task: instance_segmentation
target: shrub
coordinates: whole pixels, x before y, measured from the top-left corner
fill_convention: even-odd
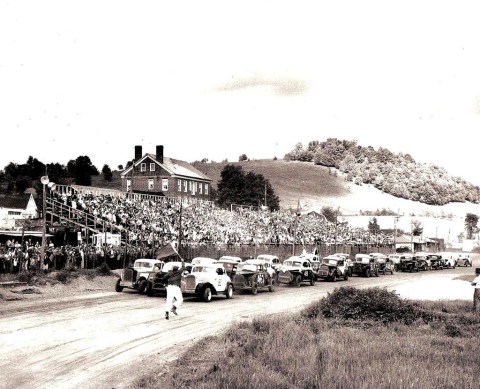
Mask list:
[[[108,265],[104,264],[103,264],[95,269],[98,276],[108,276],[112,275],[112,272]]]
[[[410,324],[414,322],[418,319],[424,319],[431,320],[423,309],[409,302],[403,301],[394,293],[380,288],[358,289],[351,287],[341,287],[336,289],[326,297],[304,310],[301,315],[311,318],[315,318],[320,315],[326,318],[330,318],[342,321],[350,320],[367,322],[371,321],[385,323],[398,322],[406,324]]]
[[[78,277],[78,274],[74,268],[67,268],[56,273],[55,278],[55,279],[64,284],[68,283],[73,279]]]

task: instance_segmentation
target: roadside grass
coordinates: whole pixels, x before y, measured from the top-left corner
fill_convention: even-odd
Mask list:
[[[56,271],[31,270],[15,274],[4,274],[0,275],[0,282],[18,281],[27,284],[22,286],[0,288],[0,300],[9,301],[21,300],[23,295],[41,295],[44,297],[55,297],[59,293],[62,295],[79,293],[83,291],[100,290],[113,290],[114,280],[115,276],[111,270],[106,266],[102,266],[95,269],[84,269],[68,268]],[[27,296],[32,299],[35,296]]]
[[[266,317],[236,324],[219,336],[205,339],[196,344],[166,370],[148,374],[136,380],[132,387],[137,388],[256,388],[274,389],[287,388],[452,388],[477,388],[480,347],[480,323],[476,322],[471,309],[471,304],[461,301],[435,302],[420,302],[400,301],[395,294],[376,288],[359,291],[353,288],[339,288],[325,298],[303,310],[300,314]],[[386,298],[394,306],[391,310],[379,301]],[[344,314],[349,310],[356,311],[354,317]],[[337,303],[343,306],[337,310],[331,308]],[[394,311],[401,312],[395,315],[389,313]]]

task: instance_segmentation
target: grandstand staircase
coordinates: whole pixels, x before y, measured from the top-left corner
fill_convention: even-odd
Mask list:
[[[122,242],[126,242],[126,234],[125,230],[122,230],[116,225],[93,215],[87,212],[75,209],[53,198],[46,198],[46,217],[52,224],[55,220],[62,224],[73,225],[85,230],[85,234],[100,234],[108,232],[113,233],[120,233],[121,235]]]

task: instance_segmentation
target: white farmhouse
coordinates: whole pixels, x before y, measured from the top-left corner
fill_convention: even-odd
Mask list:
[[[0,228],[10,228],[15,225],[15,220],[29,219],[38,217],[38,209],[34,198],[32,194],[27,194],[25,195],[0,195]]]

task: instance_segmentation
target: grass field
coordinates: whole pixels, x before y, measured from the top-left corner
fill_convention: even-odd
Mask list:
[[[138,388],[228,388],[232,389],[255,388],[273,389],[288,388],[455,388],[478,388],[478,365],[480,349],[478,334],[480,323],[476,322],[469,302],[431,302],[413,303],[399,299],[396,295],[377,288],[360,292],[350,289],[340,288],[327,297],[305,309],[301,314],[267,317],[234,325],[221,335],[202,340],[170,366],[139,378],[131,387]],[[348,295],[352,295],[352,299],[339,303]]]

